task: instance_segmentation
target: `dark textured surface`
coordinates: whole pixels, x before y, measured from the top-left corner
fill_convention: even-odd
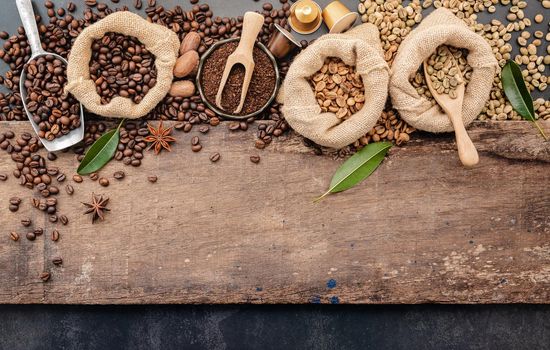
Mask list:
[[[517,306],[426,306],[386,306],[382,307],[350,306],[204,306],[200,307],[182,306],[81,307],[77,306],[0,306],[0,350],[33,349],[501,349],[548,349],[550,342],[550,306],[531,305]]]

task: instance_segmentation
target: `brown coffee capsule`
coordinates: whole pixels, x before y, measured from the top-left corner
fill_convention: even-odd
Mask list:
[[[356,13],[351,11],[343,4],[337,0],[332,2],[323,9],[322,14],[323,19],[329,30],[330,34],[336,33],[340,33],[345,31],[352,27],[359,15]]]
[[[274,26],[276,29],[272,35],[268,44],[268,48],[271,53],[278,59],[282,59],[294,51],[303,47],[298,40],[288,31],[275,22]]]
[[[316,31],[320,26],[322,22],[321,9],[319,5],[315,1],[309,0],[299,0],[292,5],[290,11],[289,23],[292,29],[298,33],[303,34],[310,34]]]

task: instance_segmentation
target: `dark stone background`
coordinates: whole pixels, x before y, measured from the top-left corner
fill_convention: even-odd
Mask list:
[[[0,350],[31,349],[292,349],[544,349],[550,349],[550,305],[483,305],[351,306],[337,305],[229,306],[104,306],[0,305]],[[247,9],[258,9],[262,4],[251,0],[210,0],[216,14],[234,16],[241,14]],[[0,28],[13,33],[19,23],[14,1],[2,0],[0,4]],[[528,14],[545,11],[547,21],[550,16],[549,10],[542,10],[539,1],[529,1]],[[157,0],[167,7],[188,4],[185,0]],[[57,5],[67,4],[67,0],[54,0]],[[505,12],[501,8],[495,17],[502,17]],[[83,0],[73,0],[82,9]],[[357,0],[345,0],[350,7]],[[0,63],[0,71],[4,73],[6,66]],[[130,4],[131,0],[122,0],[120,4]],[[547,30],[541,23],[536,29]],[[329,0],[320,0],[322,6]],[[42,13],[43,6],[36,6]],[[317,34],[325,32],[323,27]],[[36,5],[44,2],[35,0]]]
[[[482,306],[478,305],[356,306],[346,305],[197,306],[165,305],[161,306],[0,306],[0,350],[29,349],[267,349],[500,349],[550,349],[550,306],[534,305]]]

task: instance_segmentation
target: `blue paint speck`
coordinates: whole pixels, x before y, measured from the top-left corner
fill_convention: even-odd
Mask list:
[[[339,298],[336,296],[334,296],[329,299],[331,304],[339,304]]]
[[[330,279],[329,281],[328,279],[327,285],[326,283],[327,287],[327,288],[331,289],[335,288],[337,284],[336,280],[332,279]]]
[[[321,299],[320,296],[312,296],[310,299],[310,303],[315,304],[319,304],[321,303]]]
[[[260,292],[264,289],[261,287],[256,287],[256,291],[259,292]]]

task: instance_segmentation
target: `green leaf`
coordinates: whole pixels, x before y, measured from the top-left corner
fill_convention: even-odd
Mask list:
[[[548,141],[548,138],[536,121],[532,98],[523,78],[522,72],[518,64],[511,60],[509,60],[503,68],[501,74],[501,80],[505,94],[514,109],[519,114],[525,119],[534,123],[543,137]]]
[[[338,168],[333,177],[328,191],[320,197],[315,200],[317,202],[329,194],[334,193],[341,192],[351,188],[372,174],[383,160],[387,152],[393,145],[389,142],[377,142],[366,146],[351,157]]]
[[[124,120],[122,120],[116,129],[111,130],[103,135],[97,140],[95,141],[86,153],[77,170],[77,174],[83,175],[92,173],[100,169],[110,161],[114,155],[116,151],[119,140],[119,130]]]

